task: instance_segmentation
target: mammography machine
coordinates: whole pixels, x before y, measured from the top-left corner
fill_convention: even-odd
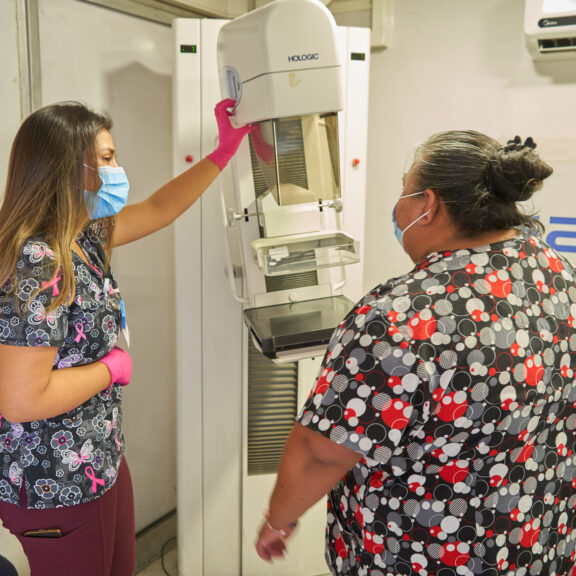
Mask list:
[[[236,20],[179,19],[174,22],[174,173],[178,173],[213,149],[217,131],[212,109],[219,100],[230,96],[238,102],[232,121],[252,125],[251,132],[217,181],[177,223],[175,255],[178,361],[178,551],[180,576],[269,576],[271,568],[255,554],[254,539],[275,480],[280,455],[295,416],[311,388],[328,339],[335,326],[364,291],[362,284],[362,255],[370,36],[370,29],[339,27],[319,0],[276,0]],[[324,559],[325,502],[320,502],[303,517],[285,560],[273,566],[277,576],[325,576],[328,572]]]
[[[333,329],[353,304],[343,293],[347,275],[343,266],[360,262],[359,234],[354,235],[345,229],[340,166],[338,112],[344,108],[343,75],[338,32],[332,16],[322,3],[310,0],[278,0],[223,25],[218,38],[218,58],[222,93],[238,102],[232,119],[239,124],[252,124],[248,143],[233,161],[235,171],[234,184],[224,196],[228,242],[233,293],[245,306],[245,320],[258,349],[274,361],[291,361],[316,355],[324,350]]]

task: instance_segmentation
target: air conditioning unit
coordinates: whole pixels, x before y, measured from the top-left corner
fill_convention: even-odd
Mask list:
[[[535,61],[571,59],[576,58],[576,0],[526,0],[525,9],[525,24],[526,46]]]

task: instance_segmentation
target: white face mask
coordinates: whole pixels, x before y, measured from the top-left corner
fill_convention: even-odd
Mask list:
[[[410,197],[420,195],[424,193],[424,191],[417,192],[400,196],[394,207],[393,212],[392,218],[394,229],[394,233],[398,241],[404,249],[404,243],[403,239],[406,232],[408,230],[421,219],[430,213],[430,209],[420,216],[418,217],[402,230],[399,227],[396,218],[395,213],[396,207],[398,203],[401,199]]]

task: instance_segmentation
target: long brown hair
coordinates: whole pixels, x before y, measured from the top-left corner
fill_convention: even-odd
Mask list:
[[[96,137],[102,129],[111,130],[112,122],[108,115],[96,113],[79,102],[63,102],[44,107],[31,114],[22,124],[16,135],[12,147],[4,196],[0,212],[0,287],[11,278],[17,287],[16,264],[23,245],[29,238],[38,237],[45,241],[54,253],[53,269],[48,271],[52,278],[61,271],[60,293],[46,309],[50,311],[65,303],[70,304],[74,297],[75,284],[72,262],[72,246],[79,233],[87,226],[89,219],[84,193],[84,165],[97,166]],[[111,218],[104,227],[104,239],[109,261],[111,228]]]

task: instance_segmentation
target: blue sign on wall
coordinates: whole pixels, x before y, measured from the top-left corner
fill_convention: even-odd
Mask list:
[[[562,226],[562,228],[548,232],[546,236],[546,242],[555,249],[560,252],[572,253],[576,253],[576,218],[572,217],[550,217],[547,229],[557,226]],[[564,242],[568,239],[571,239],[575,242],[571,244]],[[571,229],[566,229],[566,227],[574,227]]]

